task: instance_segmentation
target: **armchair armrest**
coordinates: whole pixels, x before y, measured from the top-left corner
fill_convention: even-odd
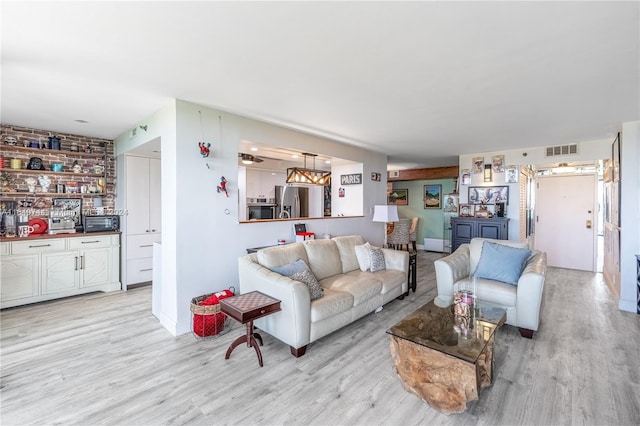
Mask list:
[[[281,300],[281,311],[255,321],[256,326],[294,348],[301,348],[310,342],[311,304],[309,290],[305,284],[273,272],[257,263],[255,254],[239,257],[239,284],[241,293],[246,293],[252,291],[259,291],[277,299]]]
[[[455,252],[445,257],[434,262],[436,276],[438,295],[452,297],[454,283],[461,279],[469,276],[470,260],[469,244],[461,244]]]
[[[538,330],[540,314],[543,297],[543,291],[546,272],[546,252],[538,252],[529,258],[526,264],[522,274],[518,281],[516,307],[517,317],[516,321],[519,327],[529,329],[534,331]]]

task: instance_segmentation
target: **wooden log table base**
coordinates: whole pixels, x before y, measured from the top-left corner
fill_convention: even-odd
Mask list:
[[[446,414],[465,412],[467,401],[479,400],[479,388],[490,386],[492,382],[493,366],[493,353],[494,335],[490,338],[475,364],[463,360],[395,336],[390,336],[391,355],[394,361],[395,368],[406,390],[415,394],[432,407]]]

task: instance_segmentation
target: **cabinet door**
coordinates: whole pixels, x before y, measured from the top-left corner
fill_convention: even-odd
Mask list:
[[[161,232],[161,166],[160,159],[153,159],[149,159],[149,228],[150,232],[155,233]]]
[[[20,255],[18,256],[3,256],[0,263],[1,267],[0,274],[2,284],[0,287],[0,298],[3,302],[10,300],[36,296],[39,296],[39,274],[40,268],[38,255]]]
[[[80,267],[82,272],[81,287],[86,287],[107,284],[110,282],[110,258],[111,248],[98,248],[96,249],[86,250],[80,254]]]
[[[149,198],[149,168],[150,164],[148,158],[130,156],[126,156],[126,184],[127,234],[139,234],[149,232],[149,213],[150,209]]]
[[[497,239],[503,239],[503,228],[502,230],[504,224],[499,222],[490,222],[478,221],[477,225],[478,229],[478,237],[484,238]]]
[[[42,254],[42,272],[43,276],[42,285],[42,294],[70,291],[79,288],[80,257],[78,251],[68,251],[57,253],[48,253]]]

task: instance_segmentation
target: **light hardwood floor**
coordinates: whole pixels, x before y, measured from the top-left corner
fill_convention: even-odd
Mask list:
[[[254,350],[240,345],[228,360],[223,359],[227,346],[244,331],[238,323],[227,333],[210,340],[199,341],[189,334],[174,338],[151,316],[151,287],[109,294],[99,293],[1,311],[1,425],[51,424],[74,425],[163,425],[167,424],[238,425],[355,425],[517,425],[628,425],[640,423],[640,316],[619,311],[600,275],[554,268],[548,269],[541,327],[532,340],[522,339],[515,327],[505,326],[498,331],[496,342],[496,377],[494,385],[481,391],[479,400],[469,404],[467,412],[446,416],[404,390],[392,366],[387,329],[436,295],[433,261],[441,255],[421,252],[418,258],[419,289],[407,298],[389,303],[380,313],[372,314],[310,345],[305,356],[297,359],[290,355],[288,346],[263,333],[265,367],[259,368]]]

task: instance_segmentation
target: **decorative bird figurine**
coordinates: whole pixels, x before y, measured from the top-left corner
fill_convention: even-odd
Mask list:
[[[217,192],[219,193],[224,192],[228,198],[228,192],[226,187],[227,183],[227,181],[225,177],[223,176],[221,176],[220,181],[220,185],[217,186]]]
[[[200,142],[198,143],[200,150],[200,154],[201,154],[203,158],[207,158],[209,156],[210,152],[210,148],[211,144],[209,143]]]

